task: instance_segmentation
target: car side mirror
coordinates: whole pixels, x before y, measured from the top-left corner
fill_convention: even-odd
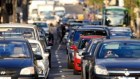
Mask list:
[[[79,50],[78,49],[79,53],[78,52],[79,56],[83,57],[82,53],[83,54],[85,50],[85,48],[81,49],[83,50]]]
[[[83,52],[79,52],[79,56],[84,56],[82,55],[83,53]]]
[[[78,50],[77,46],[76,45],[72,45],[71,44],[70,49],[77,50]]]
[[[50,52],[51,48],[51,46],[47,46],[45,49],[45,52]]]
[[[34,55],[36,60],[42,60],[44,58],[40,55],[36,54]]]
[[[83,58],[83,59],[88,60],[92,60],[94,58],[90,55],[85,55]]]
[[[83,52],[82,55],[85,56],[89,55],[89,53],[87,52]]]

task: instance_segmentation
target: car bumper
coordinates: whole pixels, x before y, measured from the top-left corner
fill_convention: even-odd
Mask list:
[[[37,78],[25,77],[20,77],[17,79],[35,79]]]
[[[140,77],[132,77],[134,76],[130,77],[120,76],[96,76],[96,78],[95,79],[140,79]],[[95,78],[91,78],[93,79]]]

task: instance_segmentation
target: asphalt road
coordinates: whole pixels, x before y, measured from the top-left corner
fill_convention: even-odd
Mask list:
[[[52,67],[50,71],[48,79],[80,79],[80,75],[73,75],[73,69],[68,69],[67,66],[67,56],[65,48],[66,48],[64,44],[58,44],[54,45],[51,52],[52,54],[52,59],[51,64],[52,62]],[[66,5],[64,6],[66,10],[66,13],[74,14],[78,14],[83,13],[82,6],[78,5]]]
[[[67,56],[65,48],[65,45],[63,44],[58,44],[54,46],[53,47],[51,53],[52,51],[52,67],[50,71],[48,79],[80,79],[80,75],[73,75],[73,69],[68,69],[67,66]]]

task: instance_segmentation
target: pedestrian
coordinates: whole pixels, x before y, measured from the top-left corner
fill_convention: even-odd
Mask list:
[[[61,25],[62,34],[61,41],[62,43],[66,30],[65,25]]]
[[[56,27],[51,23],[50,22],[49,28],[49,32],[51,36],[49,36],[53,38],[52,39],[53,44],[57,41],[54,41],[58,38],[55,37],[57,37],[56,32]]]
[[[59,42],[61,42],[62,34],[61,26],[58,26],[57,29],[57,35]]]

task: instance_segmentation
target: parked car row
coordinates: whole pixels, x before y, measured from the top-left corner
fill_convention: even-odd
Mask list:
[[[89,23],[90,24],[84,24],[83,22],[79,23],[78,21],[74,21],[70,22],[68,18],[63,24],[67,23],[68,24],[67,27],[69,27],[64,39],[65,40],[64,43],[66,44],[67,58],[67,65],[69,69],[73,69],[73,74],[77,75],[80,74],[82,79],[139,79],[140,70],[139,69],[139,60],[140,50],[139,46],[140,44],[140,40],[135,39],[135,36],[134,36],[132,31],[131,31],[130,27],[108,27],[108,26]]]
[[[31,24],[16,24],[14,23],[0,24],[0,56],[1,58],[0,71],[2,78],[3,79],[39,79],[37,78],[45,79],[48,77],[49,71],[51,67],[51,54],[50,52],[51,48],[52,47],[48,46],[47,33],[47,24],[46,26],[43,22],[41,23],[37,22],[39,23],[35,23],[35,25]]]

